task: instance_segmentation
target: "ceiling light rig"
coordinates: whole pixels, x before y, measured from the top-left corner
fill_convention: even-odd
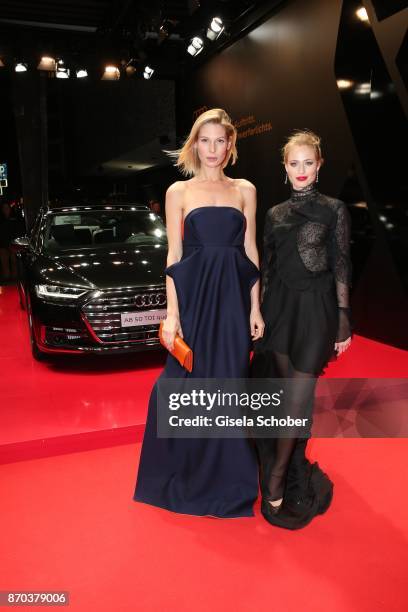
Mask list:
[[[350,89],[353,85],[354,82],[352,80],[348,79],[338,79],[337,81],[337,85],[339,89]]]
[[[157,71],[157,65],[147,64],[150,59],[146,54],[136,53],[130,48],[121,50],[121,60],[115,55],[115,51],[111,49],[102,61],[96,57],[94,53],[83,55],[80,50],[64,52],[64,49],[46,49],[38,55],[33,51],[31,59],[26,54],[0,55],[0,68],[18,73],[38,70],[42,77],[65,79],[97,80],[116,81],[122,78],[150,79]]]
[[[206,38],[213,42],[219,39],[220,36],[224,33],[226,33],[224,21],[219,17],[213,17],[210,22],[207,28],[206,33]],[[200,36],[196,36],[191,39],[189,44],[187,48],[187,52],[194,57],[201,53],[205,45],[203,40]]]
[[[124,69],[127,76],[130,77],[134,75],[137,71],[137,67],[135,65],[135,59],[131,58],[126,64],[125,62],[125,67]]]
[[[152,76],[155,70],[148,66],[146,66],[144,70],[144,71],[143,75],[144,79],[150,79]]]
[[[56,73],[56,78],[61,79],[68,79],[70,75],[70,70],[64,67],[58,67]]]
[[[198,55],[203,49],[204,47],[204,43],[202,39],[200,37],[196,36],[196,37],[192,38],[189,45],[187,49],[187,51],[190,55],[194,57]]]
[[[213,41],[218,39],[225,29],[225,27],[221,18],[219,17],[214,17],[211,22],[207,30],[206,34],[207,38]]]
[[[49,56],[43,56],[40,61],[37,67],[38,70],[53,72],[56,70],[56,61],[53,57]]]
[[[360,7],[360,8],[356,10],[356,14],[359,19],[364,22],[369,22],[369,17],[366,9],[364,8],[366,7]]]
[[[27,68],[27,64],[23,62],[17,62],[15,66],[15,72],[20,73],[26,72],[28,67]]]
[[[70,71],[66,67],[63,60],[59,59],[57,63],[56,76],[56,78],[63,79],[68,79],[70,75]]]
[[[120,76],[120,72],[118,68],[116,66],[112,65],[106,65],[105,68],[104,73],[101,80],[119,80]]]

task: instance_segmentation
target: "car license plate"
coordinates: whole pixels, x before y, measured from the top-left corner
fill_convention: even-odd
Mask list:
[[[151,325],[160,323],[160,321],[166,319],[166,309],[159,309],[157,310],[152,310],[140,312],[135,312],[121,313],[121,327],[131,327]]]

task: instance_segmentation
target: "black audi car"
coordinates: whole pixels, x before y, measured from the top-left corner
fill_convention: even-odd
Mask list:
[[[68,205],[39,212],[29,237],[19,238],[15,241],[18,259],[20,304],[27,310],[33,356],[38,360],[46,354],[61,353],[117,353],[159,348],[158,332],[159,322],[166,317],[165,271],[167,250],[166,230],[161,217],[150,211],[149,207],[134,204],[96,205]]]

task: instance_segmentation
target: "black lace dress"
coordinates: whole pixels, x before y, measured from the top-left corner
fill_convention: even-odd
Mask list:
[[[331,358],[335,356],[334,344],[351,336],[349,301],[349,288],[351,284],[351,266],[349,254],[350,232],[350,219],[345,203],[321,194],[311,184],[306,190],[293,191],[290,199],[268,210],[265,218],[263,259],[261,268],[262,276],[262,313],[266,324],[264,336],[255,343],[254,353],[264,352],[270,349],[289,356],[295,369],[319,376]]]
[[[349,253],[350,233],[350,218],[345,204],[339,200],[322,195],[313,184],[299,191],[292,190],[290,199],[268,210],[265,219],[263,256],[261,268],[262,280],[262,297],[261,310],[265,323],[264,336],[254,343],[254,354],[251,364],[251,378],[297,378],[305,381],[304,402],[312,407],[314,390],[312,379],[316,379],[330,360],[335,358],[335,342],[343,341],[351,336],[349,289],[351,285],[351,265]],[[324,511],[331,501],[332,483],[316,464],[311,465],[305,457],[306,440],[270,440],[257,439],[257,445],[260,458],[264,498],[279,499],[285,490],[284,501],[298,500],[300,495],[308,499],[301,520],[288,510],[290,516],[289,523],[280,525],[291,528],[303,527],[314,515]],[[306,408],[304,414],[310,413]]]

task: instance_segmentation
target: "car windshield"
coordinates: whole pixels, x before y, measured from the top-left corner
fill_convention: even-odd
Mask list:
[[[147,210],[124,211],[104,210],[83,211],[56,213],[50,215],[46,228],[44,238],[44,248],[49,251],[56,252],[81,248],[109,247],[133,245],[150,245],[167,243],[166,229],[161,218],[156,214]]]

